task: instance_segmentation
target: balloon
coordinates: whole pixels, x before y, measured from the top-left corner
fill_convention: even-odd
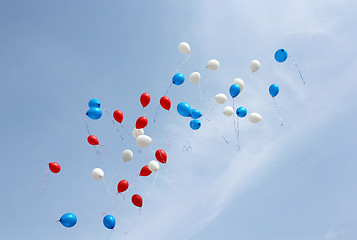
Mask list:
[[[129,186],[129,182],[126,180],[122,180],[118,183],[117,188],[118,193],[121,193],[127,190]]]
[[[171,100],[166,96],[162,96],[164,97],[161,97],[160,101],[160,105],[166,110],[170,110],[171,106]]]
[[[288,53],[283,49],[279,49],[275,52],[274,56],[275,60],[280,63],[284,62],[287,58],[288,57]]]
[[[167,160],[167,155],[165,151],[161,149],[160,149],[156,151],[155,154],[156,159],[160,162],[164,164],[166,164]]]
[[[122,123],[123,119],[123,113],[119,110],[115,110],[113,114],[114,119],[118,122],[121,123]]]
[[[194,72],[190,74],[189,79],[191,83],[198,83],[200,80],[201,76],[199,72]]]
[[[191,112],[191,118],[196,119],[200,118],[202,116],[201,112],[197,109],[192,109]]]
[[[199,120],[195,119],[190,122],[190,127],[194,130],[198,130],[201,126],[201,122]]]
[[[229,90],[231,96],[234,98],[239,95],[240,91],[240,88],[238,84],[232,84]]]
[[[140,176],[148,176],[153,172],[149,169],[148,165],[146,165],[143,167],[142,168],[140,172]]]
[[[88,104],[89,108],[95,107],[96,108],[100,108],[101,103],[100,102],[98,99],[91,99]]]
[[[247,109],[243,107],[239,107],[236,111],[236,114],[240,117],[242,118],[246,116],[247,114]]]
[[[150,102],[151,97],[150,96],[148,93],[143,93],[140,98],[141,105],[142,105],[144,109]]]
[[[104,172],[103,170],[99,168],[96,168],[92,170],[92,177],[96,180],[101,180],[104,176]]]
[[[136,129],[141,129],[147,126],[148,122],[148,119],[144,116],[142,116],[138,118],[136,122]]]
[[[130,161],[133,157],[133,152],[131,150],[127,149],[123,151],[122,154],[122,158],[124,162],[126,162]]]
[[[233,107],[229,106],[228,106],[224,108],[223,113],[225,116],[229,116],[228,117],[233,115],[234,111]]]
[[[181,42],[178,47],[180,52],[184,54],[189,54],[190,52],[190,47],[188,43],[186,42]]]
[[[206,68],[213,71],[218,69],[220,64],[219,63],[216,59],[213,59],[211,60],[207,63]]]
[[[182,102],[177,105],[177,110],[180,115],[186,117],[190,117],[191,115],[191,107],[189,106],[190,105],[184,102]]]
[[[99,119],[102,115],[102,112],[100,108],[92,107],[86,112],[86,115],[90,118],[95,120]]]
[[[111,215],[106,215],[103,219],[103,223],[105,227],[109,229],[113,229],[114,228],[116,223],[115,218]]]
[[[138,207],[142,207],[143,203],[143,201],[142,197],[138,194],[134,194],[131,199],[133,204]]]
[[[158,171],[160,167],[158,162],[154,160],[153,160],[149,162],[148,167],[150,170],[150,171],[155,172],[157,172]]]
[[[272,84],[271,86],[270,84],[269,91],[270,95],[273,97],[277,96],[277,95],[279,92],[279,88],[277,84]]]
[[[134,128],[132,132],[133,137],[136,138],[139,136],[144,134],[144,130],[142,129],[138,129]]]
[[[250,68],[252,72],[255,72],[259,70],[260,66],[260,62],[257,60],[252,60],[250,64]]]
[[[56,173],[60,172],[61,168],[61,167],[58,163],[54,162],[50,162],[49,164],[49,168],[51,172]]]
[[[178,85],[180,85],[184,83],[185,78],[183,74],[182,73],[178,73],[174,75],[172,79],[173,84]]]
[[[215,99],[215,101],[219,104],[224,104],[227,100],[227,99],[226,95],[221,93],[222,94],[217,94],[214,99]]]
[[[59,221],[62,225],[68,228],[73,227],[77,222],[77,217],[72,213],[67,213],[63,215],[62,216]]]
[[[248,115],[248,120],[252,123],[259,123],[257,122],[261,121],[262,117],[260,114],[256,113],[252,113]]]
[[[87,140],[90,145],[98,145],[99,143],[99,142],[98,138],[94,135],[89,135],[91,136],[88,136]]]
[[[233,84],[235,84],[239,85],[240,89],[240,92],[242,92],[244,85],[244,83],[242,79],[240,78],[236,78],[233,80]]]
[[[136,144],[140,147],[144,147],[148,146],[151,142],[152,140],[149,136],[145,135],[141,135],[137,137],[136,140]]]

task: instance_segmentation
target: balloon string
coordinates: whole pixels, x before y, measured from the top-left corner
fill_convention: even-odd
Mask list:
[[[272,97],[274,104],[274,105],[276,109],[278,115],[281,123],[281,125],[280,123],[281,127],[283,127],[283,123],[279,110],[274,97],[273,99]]]
[[[171,114],[169,109],[168,113],[169,111],[169,131],[168,144],[169,148],[171,145],[171,131],[172,133],[171,128]]]
[[[239,122],[239,118],[237,118],[237,136],[238,150],[240,150],[240,133]]]
[[[237,138],[238,136],[238,132],[235,119],[235,115],[233,112],[233,118],[235,131]],[[237,153],[240,149],[239,142],[239,139],[237,139]],[[233,100],[233,110],[235,110],[234,101],[234,97]]]
[[[114,229],[112,229],[112,232],[111,230],[107,238],[105,239],[108,240],[111,236],[111,235],[114,231]]]
[[[141,215],[142,207],[140,207],[139,210],[138,217],[137,215],[136,219],[132,225],[129,229],[128,231],[124,232],[124,235],[127,236],[128,234],[139,221]]]
[[[103,145],[97,145],[103,147],[107,153],[110,160],[111,160],[111,157],[110,153],[107,148]]]
[[[48,172],[48,169],[46,168],[44,177],[43,178],[41,192],[44,193],[45,193],[46,189],[45,188],[45,183]]]
[[[168,172],[172,181],[174,189],[175,187],[176,189],[177,185],[174,178],[172,173],[167,164],[167,162],[165,165]]]
[[[95,145],[93,146],[96,152],[97,157],[98,156],[101,156],[101,152],[97,149]]]
[[[219,134],[220,135],[222,135],[222,137],[227,144],[229,144],[229,143],[226,139],[222,133],[213,121],[212,123],[213,125]],[[209,122],[211,122],[207,117],[203,116],[204,118],[205,119]]]
[[[102,178],[103,182],[110,197],[112,196],[112,194],[106,183],[105,178]]]
[[[114,126],[116,130],[119,134],[123,142],[124,139],[122,135],[119,130],[119,129],[116,124],[114,120],[112,120],[113,126]],[[122,128],[123,128],[123,127],[121,124]]]
[[[116,196],[117,198],[118,192],[113,198],[110,203],[109,203],[105,209],[105,210],[102,214],[103,217],[114,204],[115,200]]]
[[[192,130],[191,135],[189,139],[186,143],[185,146],[182,147],[182,151],[184,151],[189,152],[187,151],[192,150],[191,143],[192,138],[193,138],[194,133]]]
[[[147,198],[151,192],[153,188],[154,184],[155,185],[158,175],[159,171],[157,171],[153,182],[150,187],[145,196],[145,198]]]
[[[291,61],[295,66],[299,73],[300,77],[303,82],[304,86],[305,85],[305,81],[300,70],[298,66],[289,54],[289,58]]]
[[[184,61],[176,68],[175,73],[175,74],[179,72],[178,71],[182,66],[183,68],[183,66],[188,60],[190,56],[190,54],[188,54],[188,55]]]
[[[91,135],[88,125],[87,120],[86,123],[86,128],[89,136],[90,135]]]

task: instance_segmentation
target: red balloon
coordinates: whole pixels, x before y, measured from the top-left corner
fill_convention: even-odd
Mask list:
[[[89,144],[94,145],[98,145],[99,143],[99,141],[96,136],[92,135],[88,136],[87,140]]]
[[[117,188],[118,193],[119,193],[123,192],[127,190],[129,186],[129,182],[126,180],[122,180],[118,183]]]
[[[141,129],[147,126],[148,122],[148,119],[144,116],[140,117],[139,117],[136,122],[136,129]]]
[[[51,172],[56,173],[60,172],[61,168],[61,167],[58,163],[54,162],[50,162],[49,164],[49,168]]]
[[[140,98],[140,101],[144,109],[150,102],[151,98],[149,94],[147,93],[143,93]]]
[[[149,169],[148,165],[146,165],[143,167],[142,168],[140,172],[140,176],[148,176],[153,172]]]
[[[164,164],[167,162],[167,155],[165,151],[161,149],[160,149],[156,151],[155,154],[156,159],[160,162]]]
[[[138,194],[134,194],[131,199],[133,204],[138,207],[142,207],[143,203],[143,201],[142,197]]]
[[[169,98],[167,96],[163,96],[160,100],[160,105],[166,110],[170,110],[171,106],[171,102]]]
[[[113,116],[116,121],[120,123],[123,121],[123,114],[120,110],[116,110],[115,112],[114,110]]]

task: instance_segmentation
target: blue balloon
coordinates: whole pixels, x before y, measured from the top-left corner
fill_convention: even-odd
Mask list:
[[[100,118],[102,115],[102,111],[101,109],[96,107],[93,107],[89,109],[86,114],[89,118],[96,120]]]
[[[237,116],[242,118],[245,117],[247,114],[247,109],[243,107],[239,107],[236,111],[236,114],[239,115]]]
[[[178,73],[174,75],[172,79],[173,84],[178,85],[180,85],[184,83],[185,78],[183,74],[182,73]]]
[[[101,104],[99,100],[97,99],[91,99],[88,104],[89,106],[89,108],[96,107],[96,108],[100,108]]]
[[[190,127],[194,130],[198,130],[201,126],[201,122],[199,120],[195,119],[193,120],[191,120],[190,125]]]
[[[184,102],[182,102],[177,105],[177,110],[180,115],[186,117],[191,117],[191,107],[189,106],[190,105]]]
[[[278,96],[277,95],[279,92],[279,88],[277,84],[272,84],[269,88],[269,92],[272,97]]]
[[[202,115],[200,111],[197,109],[192,109],[191,112],[191,118],[195,119],[199,119]]]
[[[230,94],[234,99],[240,92],[240,86],[237,84],[232,84],[230,88],[229,89]]]
[[[114,228],[116,223],[115,218],[111,215],[106,215],[103,219],[103,223],[105,227],[109,229],[113,229]]]
[[[274,55],[275,60],[280,63],[285,61],[287,59],[288,55],[288,54],[284,49],[280,49],[276,51]]]
[[[68,228],[73,227],[77,222],[77,217],[72,213],[68,213],[64,214],[60,219],[59,222],[64,226]]]

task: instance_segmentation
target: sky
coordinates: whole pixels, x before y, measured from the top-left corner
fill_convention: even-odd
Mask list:
[[[66,1],[33,1],[0,1],[0,93],[5,102],[1,114],[2,180],[0,184],[0,232],[3,239],[87,239],[168,239],[193,240],[209,239],[348,240],[357,239],[357,164],[353,156],[357,141],[355,88],[357,33],[355,29],[357,3],[351,0],[249,1]],[[239,152],[233,119],[222,115],[222,108],[233,104],[230,97],[225,105],[218,105],[212,98],[219,93],[229,94],[228,90],[234,78],[243,78],[246,85],[235,101],[235,107],[242,106],[263,116],[262,122],[254,125],[245,118],[239,120]],[[168,154],[167,167],[161,164],[159,174],[146,177],[136,177],[141,168],[154,158],[154,150],[163,148]],[[203,113],[202,126],[197,132],[190,129],[188,120],[176,112],[178,102],[186,102]],[[146,115],[150,122],[144,132],[154,140],[149,147],[140,149],[131,135],[136,119]],[[170,87],[167,96],[173,101],[170,113],[158,107],[159,100],[165,93],[177,68],[187,77],[183,85]],[[88,100],[96,98],[102,102],[103,116],[98,120],[87,119]],[[79,220],[73,228],[64,228],[56,221],[66,212],[73,212]],[[100,157],[87,142],[86,124],[104,147],[99,147]],[[125,178],[131,185],[124,199],[116,195],[116,183]],[[103,213],[113,215],[116,220],[115,230],[111,231],[102,226]],[[111,114],[116,108],[124,112],[123,127],[112,124]],[[285,63],[277,63],[274,59],[274,51],[285,48],[290,57]],[[141,211],[130,203],[130,196],[135,193],[143,195],[144,203]],[[271,83],[279,84],[280,92],[275,99],[280,117],[268,92]],[[185,65],[186,56],[178,51],[178,44],[183,41],[190,43],[191,53]],[[59,162],[63,170],[57,174],[45,173],[49,162]],[[91,170],[98,167],[104,170],[105,178],[98,182],[91,177]],[[143,109],[138,98],[146,91],[151,95],[151,104]],[[122,162],[121,153],[125,148],[134,151],[134,158],[128,163]],[[204,67],[211,58],[221,62],[218,71],[209,71]],[[259,71],[251,74],[248,63],[257,58],[261,64]],[[191,72],[201,72],[200,84],[192,84],[188,79]],[[305,86],[299,75],[299,69],[305,81]],[[45,192],[41,192],[44,176]]]

